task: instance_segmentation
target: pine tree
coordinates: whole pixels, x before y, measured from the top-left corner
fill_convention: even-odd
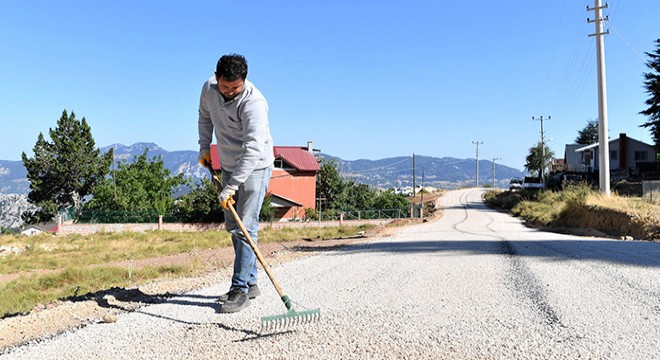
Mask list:
[[[22,213],[21,218],[28,223],[39,223],[52,221],[58,212],[64,210],[72,208],[80,215],[82,207],[82,199],[91,194],[91,189],[108,174],[113,155],[112,151],[101,155],[91,134],[91,130],[85,118],[77,120],[73,111],[69,116],[64,109],[55,129],[49,129],[49,134],[52,142],[46,141],[42,133],[39,133],[37,141],[33,149],[34,157],[30,158],[22,152],[22,160],[28,172],[27,176],[30,183],[30,191],[28,195],[28,202],[37,206],[39,210]]]
[[[647,66],[651,71],[643,74],[645,79],[644,84],[647,92],[650,96],[644,103],[650,107],[639,113],[649,117],[649,120],[640,126],[650,129],[654,140],[656,149],[660,152],[660,39],[655,40],[656,48],[653,53],[646,52],[646,54],[651,59],[647,62]]]
[[[598,127],[598,120],[589,120],[586,126],[582,130],[578,131],[578,136],[575,140],[575,144],[586,145],[590,145],[598,142],[599,138]]]

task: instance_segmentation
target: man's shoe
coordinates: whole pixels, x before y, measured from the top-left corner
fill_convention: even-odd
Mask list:
[[[260,295],[260,290],[256,284],[254,285],[250,285],[247,294],[249,299],[253,299]],[[227,293],[222,295],[221,294],[217,301],[220,302],[226,302],[231,292],[231,291]]]
[[[244,293],[239,290],[230,291],[228,298],[220,308],[219,311],[221,313],[232,313],[237,312],[242,310],[250,305],[250,301],[247,293]]]

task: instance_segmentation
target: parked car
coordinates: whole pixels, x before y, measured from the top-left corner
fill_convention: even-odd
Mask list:
[[[584,174],[576,173],[571,173],[559,172],[552,175],[548,180],[547,184],[547,188],[557,191],[564,189],[567,186],[574,185],[582,183],[586,184],[586,178]]]
[[[539,190],[544,188],[544,184],[542,178],[540,177],[535,177],[527,176],[529,177],[524,177],[522,184],[523,189],[530,190]]]
[[[522,179],[518,178],[512,178],[510,181],[510,183],[509,190],[513,191],[522,189]]]
[[[562,189],[566,187],[566,186],[582,184],[582,183],[586,183],[586,181],[585,177],[581,174],[563,174],[561,177],[561,185]]]

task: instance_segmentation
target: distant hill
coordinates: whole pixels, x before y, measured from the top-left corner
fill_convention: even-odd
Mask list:
[[[113,148],[115,155],[116,162],[125,161],[131,162],[136,157],[142,155],[145,149],[149,149],[148,153],[149,157],[160,156],[164,162],[164,166],[171,171],[172,175],[182,173],[187,177],[198,179],[209,176],[209,171],[198,164],[198,151],[175,151],[169,152],[161,148],[156,143],[136,143],[129,146],[119,144],[115,144],[100,148],[103,154]]]
[[[412,156],[395,157],[376,160],[368,160],[362,159],[349,161],[327,154],[320,154],[322,158],[335,160],[339,165],[339,172],[347,178],[376,187],[385,188],[413,185]],[[416,166],[415,175],[417,184],[449,189],[475,185],[475,159],[462,159],[447,157],[441,158],[415,155]],[[198,179],[209,176],[207,171],[197,163],[198,151],[166,151],[154,143],[136,143],[132,145],[115,144],[99,148],[104,153],[114,148],[116,161],[131,161],[149,148],[149,157],[160,156],[166,168],[174,174],[182,173],[187,177]],[[26,177],[27,173],[21,161],[0,161],[0,194],[21,194],[26,195],[29,191],[29,184]],[[497,187],[508,187],[509,178],[525,176],[520,170],[496,164]],[[487,160],[479,160],[479,183],[485,185],[492,184],[492,162]]]
[[[12,161],[0,160],[0,194],[27,194],[29,190],[29,183],[27,179],[27,171],[24,166],[22,161]]]
[[[413,156],[388,158],[377,160],[361,160],[348,161],[322,153],[323,158],[335,160],[339,165],[340,173],[347,178],[376,187],[384,188],[413,186]],[[430,186],[438,188],[451,189],[475,185],[476,165],[476,159],[462,159],[447,157],[441,158],[415,155],[415,181],[416,185]],[[495,163],[496,187],[503,187],[508,188],[508,181],[512,178],[525,176],[523,171]],[[492,185],[493,177],[493,161],[479,160],[479,185]]]

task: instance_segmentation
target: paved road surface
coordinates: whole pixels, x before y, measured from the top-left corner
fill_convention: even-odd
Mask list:
[[[231,315],[218,314],[214,297],[227,290],[228,282],[120,316],[116,323],[96,324],[16,349],[2,358],[31,359],[196,359],[219,358],[368,359],[374,358],[541,359],[605,358],[610,359],[660,359],[660,243],[584,238],[538,231],[524,227],[518,219],[487,209],[481,201],[482,190],[468,189],[448,193],[443,199],[444,216],[438,221],[403,228],[393,236],[288,263],[274,270],[294,300],[309,307],[321,307],[322,319],[316,323],[287,330],[260,332],[259,317],[284,312],[274,290],[262,275],[263,293],[247,310]]]

